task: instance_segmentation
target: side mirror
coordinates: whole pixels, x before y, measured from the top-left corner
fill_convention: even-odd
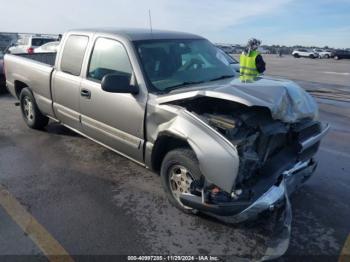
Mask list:
[[[139,88],[135,85],[130,85],[132,76],[131,74],[106,74],[102,79],[101,86],[104,91],[112,93],[125,93],[136,94],[139,92]]]

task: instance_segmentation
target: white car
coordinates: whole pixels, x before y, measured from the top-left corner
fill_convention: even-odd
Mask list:
[[[299,49],[295,49],[292,53],[292,55],[296,58],[302,57],[317,58],[318,56],[319,55],[315,52],[311,50],[301,48]]]
[[[238,61],[230,55],[224,52],[222,49],[218,48],[219,54],[222,54],[222,58],[224,59],[225,63],[226,65],[226,63],[230,65],[230,66],[234,71],[235,72],[239,73],[240,71],[240,66]]]
[[[230,45],[216,45],[216,46],[227,54],[232,54],[234,50],[232,46]]]
[[[9,48],[9,52],[12,54],[21,54],[26,53],[30,54],[34,53],[34,49],[43,45],[50,42],[57,41],[57,38],[50,37],[34,36],[28,36],[30,37],[26,37],[19,39],[16,45]]]
[[[270,51],[262,47],[259,47],[258,50],[261,54],[270,54]]]
[[[50,42],[43,45],[39,47],[34,49],[34,53],[56,53],[60,42],[58,41],[53,41],[55,42]]]
[[[331,57],[332,55],[332,51],[328,50],[318,49],[314,49],[312,50],[318,54],[320,58],[327,58],[327,59]]]
[[[6,86],[6,82],[4,70],[5,70],[4,65],[4,57],[5,53],[1,50],[0,51],[0,94],[1,94],[7,91]]]

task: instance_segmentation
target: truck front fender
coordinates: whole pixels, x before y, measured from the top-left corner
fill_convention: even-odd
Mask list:
[[[171,118],[161,123],[149,123],[148,132],[151,132],[150,137],[151,140],[156,141],[159,135],[160,134],[167,133],[179,138],[187,142],[195,153],[199,163],[199,167],[202,173],[207,180],[229,193],[232,191],[238,173],[239,165],[239,157],[236,147],[233,145],[219,133],[196,116],[184,109],[180,109],[169,105],[161,105],[160,107],[166,110],[161,117],[158,115],[162,113],[162,110],[157,110],[149,115],[148,120],[157,122],[157,119],[167,116]]]

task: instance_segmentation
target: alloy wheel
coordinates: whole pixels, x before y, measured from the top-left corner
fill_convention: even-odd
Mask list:
[[[25,118],[29,121],[33,121],[34,119],[34,114],[33,103],[31,99],[27,96],[23,98],[23,111]]]
[[[193,176],[192,176],[187,168],[181,165],[175,165],[169,169],[169,181],[170,189],[174,197],[179,203],[181,206],[187,209],[193,209],[188,207],[184,206],[180,200],[180,197],[182,193],[189,193],[190,191],[190,186],[193,181],[194,181]]]

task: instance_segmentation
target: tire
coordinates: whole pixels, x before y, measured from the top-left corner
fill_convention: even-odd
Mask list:
[[[44,116],[40,111],[35,101],[35,99],[31,91],[27,88],[23,88],[20,94],[20,104],[22,115],[23,118],[25,122],[30,128],[37,129],[42,129],[47,125],[49,121],[48,117]]]
[[[296,58],[300,58],[301,57],[297,54],[292,55]]]
[[[339,56],[334,56],[334,58],[335,60],[339,60]]]
[[[310,56],[309,54],[309,58],[314,59],[315,57],[315,56],[311,54]]]
[[[3,94],[7,92],[6,83],[4,77],[5,76],[0,75],[0,94]]]
[[[325,53],[324,58],[329,59],[330,57],[327,53],[326,55]]]
[[[0,94],[5,94],[7,91],[6,87],[1,85],[0,86]]]
[[[167,153],[162,162],[161,169],[161,179],[163,188],[165,192],[170,203],[177,208],[185,213],[190,214],[194,214],[198,213],[198,211],[189,207],[184,206],[180,201],[178,197],[181,192],[189,192],[191,181],[200,181],[202,177],[199,167],[198,161],[193,151],[189,149],[184,148],[180,148],[171,151]]]

